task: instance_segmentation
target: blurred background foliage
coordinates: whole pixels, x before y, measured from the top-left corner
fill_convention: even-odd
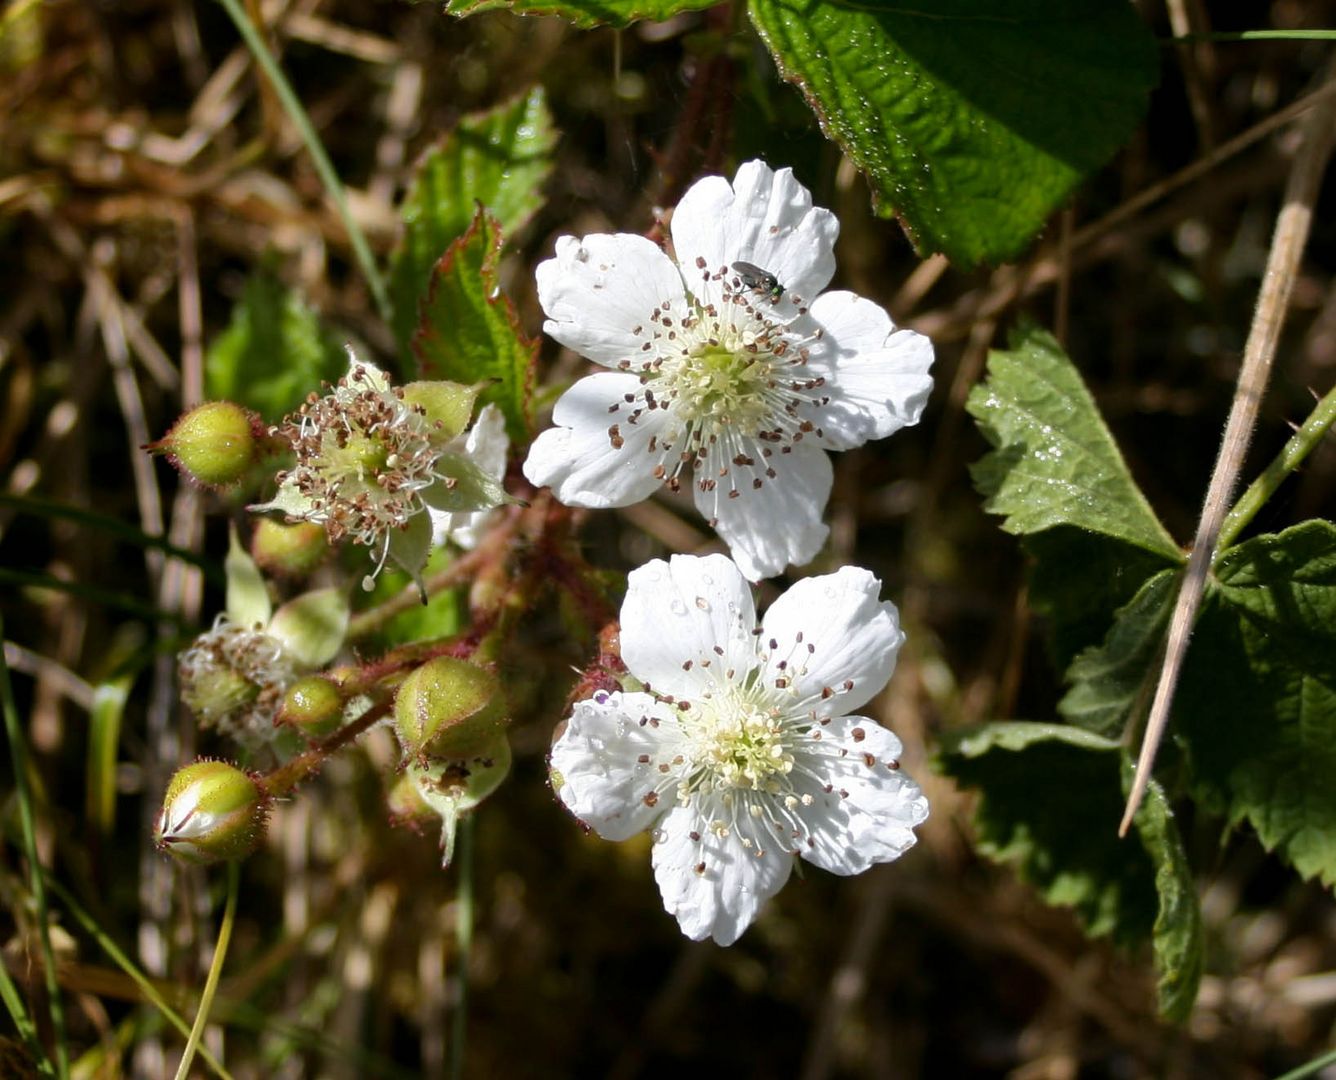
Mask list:
[[[1328,889],[1300,882],[1244,829],[1218,843],[1219,822],[1180,818],[1206,921],[1206,974],[1195,1010],[1179,1027],[1158,1021],[1148,952],[1085,939],[1075,920],[972,851],[969,801],[926,761],[944,733],[987,718],[1050,715],[1061,676],[1027,601],[1022,550],[982,509],[966,468],[986,450],[963,408],[988,351],[1023,319],[1054,329],[1086,379],[1139,483],[1177,541],[1189,540],[1226,412],[1294,140],[1285,124],[1231,153],[1219,149],[1312,89],[1331,46],[1300,41],[1164,43],[1180,18],[1198,32],[1331,26],[1336,4],[1141,0],[1138,12],[1163,42],[1146,122],[1014,264],[966,270],[917,257],[897,224],[874,216],[867,187],[728,6],[610,31],[494,11],[458,21],[433,4],[362,0],[249,2],[320,133],[382,265],[388,264],[414,162],[470,116],[542,86],[559,135],[540,201],[517,219],[496,276],[530,336],[542,326],[531,273],[561,232],[648,231],[694,178],[756,156],[789,166],[841,220],[839,284],[876,300],[937,343],[936,393],[920,427],[837,459],[830,546],[813,573],[854,562],[878,573],[910,632],[899,670],[872,713],[906,741],[906,768],[926,786],[934,813],[909,857],[851,881],[812,872],[786,890],[734,948],[685,942],[658,902],[643,841],[614,845],[583,835],[546,786],[545,750],[592,644],[570,634],[570,611],[538,611],[516,647],[515,773],[476,818],[467,1076],[767,1076],[1262,1077],[1301,1065],[1329,1048],[1336,1014],[1336,914]],[[328,379],[346,339],[391,364],[404,338],[380,319],[301,142],[219,6],[187,0],[9,2],[0,16],[0,605],[15,692],[31,754],[40,851],[69,896],[54,899],[60,979],[80,1076],[162,1075],[180,1046],[75,912],[131,954],[188,1017],[212,948],[223,875],[171,866],[149,846],[149,826],[169,774],[196,753],[233,755],[232,747],[198,735],[173,690],[174,653],[223,606],[219,572],[231,507],[138,451],[204,394],[208,357],[240,347],[234,307],[249,293],[304,337],[306,371]],[[458,990],[457,874],[440,870],[436,836],[390,826],[383,794],[396,754],[383,730],[333,762],[276,811],[266,846],[243,866],[240,916],[214,1014],[226,1031],[211,1044],[236,1077],[443,1076]],[[1273,455],[1336,375],[1336,233],[1327,184],[1246,477]],[[669,501],[587,519],[582,544],[592,566],[617,571],[710,541],[700,522]],[[34,1003],[43,993],[9,768],[5,768],[0,896],[3,962]],[[1256,527],[1274,531],[1332,508],[1336,451],[1328,442],[1265,508]],[[1210,166],[1111,224],[1103,216],[1204,158]],[[449,632],[462,610],[449,596],[400,633]],[[581,363],[544,341],[547,382],[573,379]],[[1114,820],[1078,820],[1072,830],[1113,830]],[[385,574],[377,597],[405,583]]]

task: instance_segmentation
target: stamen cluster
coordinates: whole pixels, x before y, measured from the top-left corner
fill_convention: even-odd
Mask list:
[[[431,420],[422,406],[405,402],[403,388],[376,386],[364,367],[354,365],[331,392],[322,397],[312,394],[293,417],[275,430],[290,442],[297,459],[292,469],[278,476],[280,485],[289,484],[311,504],[303,516],[324,525],[332,543],[347,537],[364,546],[383,544],[390,529],[402,528],[412,516],[426,509],[418,493],[442,478],[434,470],[440,454],[439,422]]]

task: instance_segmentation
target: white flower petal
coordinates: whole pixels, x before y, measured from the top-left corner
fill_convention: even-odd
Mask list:
[[[836,268],[833,251],[839,225],[831,211],[813,206],[810,194],[787,167],[774,172],[761,160],[742,164],[732,184],[717,176],[703,178],[690,188],[677,206],[670,224],[676,253],[691,290],[716,303],[722,298],[717,283],[708,286],[700,281],[697,260],[702,258],[709,272],[730,269],[735,261],[747,261],[772,274],[787,291],[775,308],[775,314],[791,318],[797,311],[797,301],[810,303],[830,281]]]
[[[509,442],[505,427],[504,415],[496,405],[488,404],[481,409],[477,418],[464,440],[463,452],[484,472],[499,481],[504,479]],[[495,513],[494,509],[466,512],[445,512],[428,507],[433,527],[433,546],[440,546],[449,540],[465,550],[472,550],[486,521]]]
[[[817,766],[824,783],[818,783],[805,776],[799,788],[813,797],[813,804],[804,809],[802,816],[809,829],[809,838],[802,850],[803,858],[833,873],[844,875],[860,873],[873,864],[895,860],[915,843],[914,828],[926,819],[929,806],[918,785],[898,769],[902,746],[894,734],[869,719],[848,716],[835,718],[819,729],[821,753]]]
[[[878,305],[851,292],[837,291],[822,295],[812,304],[810,314],[826,331],[819,347],[813,349],[809,366],[825,376],[825,391],[829,399],[811,418],[822,429],[825,444],[834,449],[850,449],[870,440],[883,438],[904,427],[918,423],[934,382],[928,372],[933,360],[933,348],[929,339],[912,331],[896,329],[888,314]]]
[[[532,444],[522,472],[534,485],[551,487],[560,501],[568,505],[602,508],[626,506],[648,497],[661,483],[652,472],[658,459],[648,452],[649,439],[661,431],[668,417],[664,410],[644,413],[637,424],[622,423],[617,426],[621,447],[613,446],[611,406],[622,401],[624,396],[640,389],[639,379],[632,374],[601,372],[580,380],[559,398],[552,417],[556,426],[542,433]]]
[[[764,618],[762,640],[777,642],[768,663],[767,679],[784,674],[796,699],[821,716],[841,715],[864,705],[884,687],[895,667],[897,653],[904,640],[894,603],[879,600],[880,582],[866,569],[846,566],[834,574],[810,577],[797,582],[770,606]],[[779,661],[787,661],[783,669],[778,668]]]
[[[694,556],[674,555],[668,563],[656,559],[630,573],[620,616],[621,655],[629,670],[660,694],[689,699],[705,688],[719,685],[731,670],[740,679],[757,664],[752,633],[756,623],[751,591],[735,565],[723,555]]]
[[[747,579],[754,582],[780,573],[789,565],[801,565],[811,560],[820,550],[830,530],[821,519],[832,486],[833,472],[827,455],[812,441],[796,446],[792,453],[770,459],[778,475],[765,481],[759,489],[741,486],[735,499],[721,486],[708,493],[695,486],[695,503],[730,548],[730,553]]]
[[[536,275],[539,300],[548,318],[543,329],[556,340],[597,363],[611,368],[624,360],[638,361],[652,337],[651,312],[666,304],[685,314],[686,300],[682,280],[672,260],[650,240],[634,234],[592,234],[581,239],[563,235],[556,243],[556,257],[539,264]]]
[[[793,869],[793,856],[776,846],[762,852],[743,847],[735,832],[719,837],[692,807],[678,806],[665,817],[657,832],[652,858],[655,876],[666,910],[676,918],[684,934],[693,940],[711,938],[720,945],[731,945],[755,919],[764,903],[784,885]]]
[[[624,840],[649,828],[673,801],[675,778],[665,778],[649,764],[638,761],[641,756],[650,757],[662,749],[666,736],[673,732],[671,709],[646,693],[612,693],[601,699],[578,701],[562,735],[551,748],[551,766],[560,776],[559,798],[575,816],[608,840]],[[671,722],[656,726],[646,721],[650,718]],[[658,784],[667,784],[660,794],[651,796]]]

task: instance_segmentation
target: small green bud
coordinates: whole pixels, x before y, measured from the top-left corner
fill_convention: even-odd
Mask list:
[[[395,698],[394,719],[401,744],[409,757],[464,758],[480,752],[494,741],[507,723],[496,677],[483,668],[456,658],[436,657],[412,672],[400,687]]]
[[[270,518],[261,518],[257,523],[251,540],[251,553],[256,563],[267,572],[287,577],[305,578],[325,560],[330,548],[325,528],[320,524],[304,521],[289,525]]]
[[[177,468],[200,484],[210,487],[227,487],[243,479],[258,456],[259,445],[255,434],[259,421],[250,411],[230,401],[204,403],[182,415],[164,438],[145,447],[152,452],[165,453]]]
[[[245,858],[257,847],[264,833],[270,800],[253,779],[237,767],[222,761],[201,760],[181,768],[170,781],[155,826],[155,842],[160,849],[185,862],[201,865]]]
[[[341,725],[344,703],[336,685],[320,675],[312,675],[300,679],[288,688],[278,712],[276,723],[293,726],[310,739],[320,739],[334,732]]]

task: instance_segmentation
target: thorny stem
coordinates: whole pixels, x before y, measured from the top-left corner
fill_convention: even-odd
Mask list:
[[[1238,500],[1224,521],[1217,544],[1217,556],[1230,546],[1259,510],[1271,497],[1291,472],[1295,470],[1318,444],[1336,419],[1336,385],[1318,403],[1303,424],[1288,441],[1279,454]]]
[[[50,933],[50,920],[42,870],[37,849],[33,812],[32,793],[29,786],[27,745],[22,731],[2,650],[0,650],[0,699],[15,778],[15,786],[24,851],[28,863],[29,885],[34,900],[43,960],[43,973],[53,1033],[56,1075],[65,1080],[70,1074],[63,1005],[57,981],[54,953]],[[0,619],[0,641],[4,635],[3,619]]]
[[[220,0],[258,64],[272,85],[280,101],[310,154],[317,172],[344,227],[356,259],[371,291],[380,317],[388,324],[392,317],[392,307],[386,287],[364,234],[352,213],[342,184],[327,153],[304,108],[263,39],[238,0]]]
[[[1305,116],[1302,143],[1294,159],[1274,234],[1231,408],[1217,461],[1212,473],[1192,549],[1170,621],[1165,656],[1136,767],[1136,773],[1118,833],[1125,837],[1147,788],[1159,743],[1163,737],[1192,628],[1200,605],[1230,496],[1247,451],[1266,387],[1298,266],[1310,229],[1314,204],[1336,132],[1336,113],[1329,100]],[[1326,79],[1331,81],[1336,68],[1329,64]]]
[[[228,864],[227,900],[207,978],[194,1023],[176,1074],[176,1080],[186,1080],[190,1074],[190,1068],[208,1019],[229,945],[236,912],[239,889],[240,863],[235,861]]]
[[[280,796],[286,794],[298,784],[320,769],[328,757],[363,734],[389,712],[391,706],[387,701],[374,705],[359,717],[342,727],[327,738],[258,780],[259,785],[269,796]]]

